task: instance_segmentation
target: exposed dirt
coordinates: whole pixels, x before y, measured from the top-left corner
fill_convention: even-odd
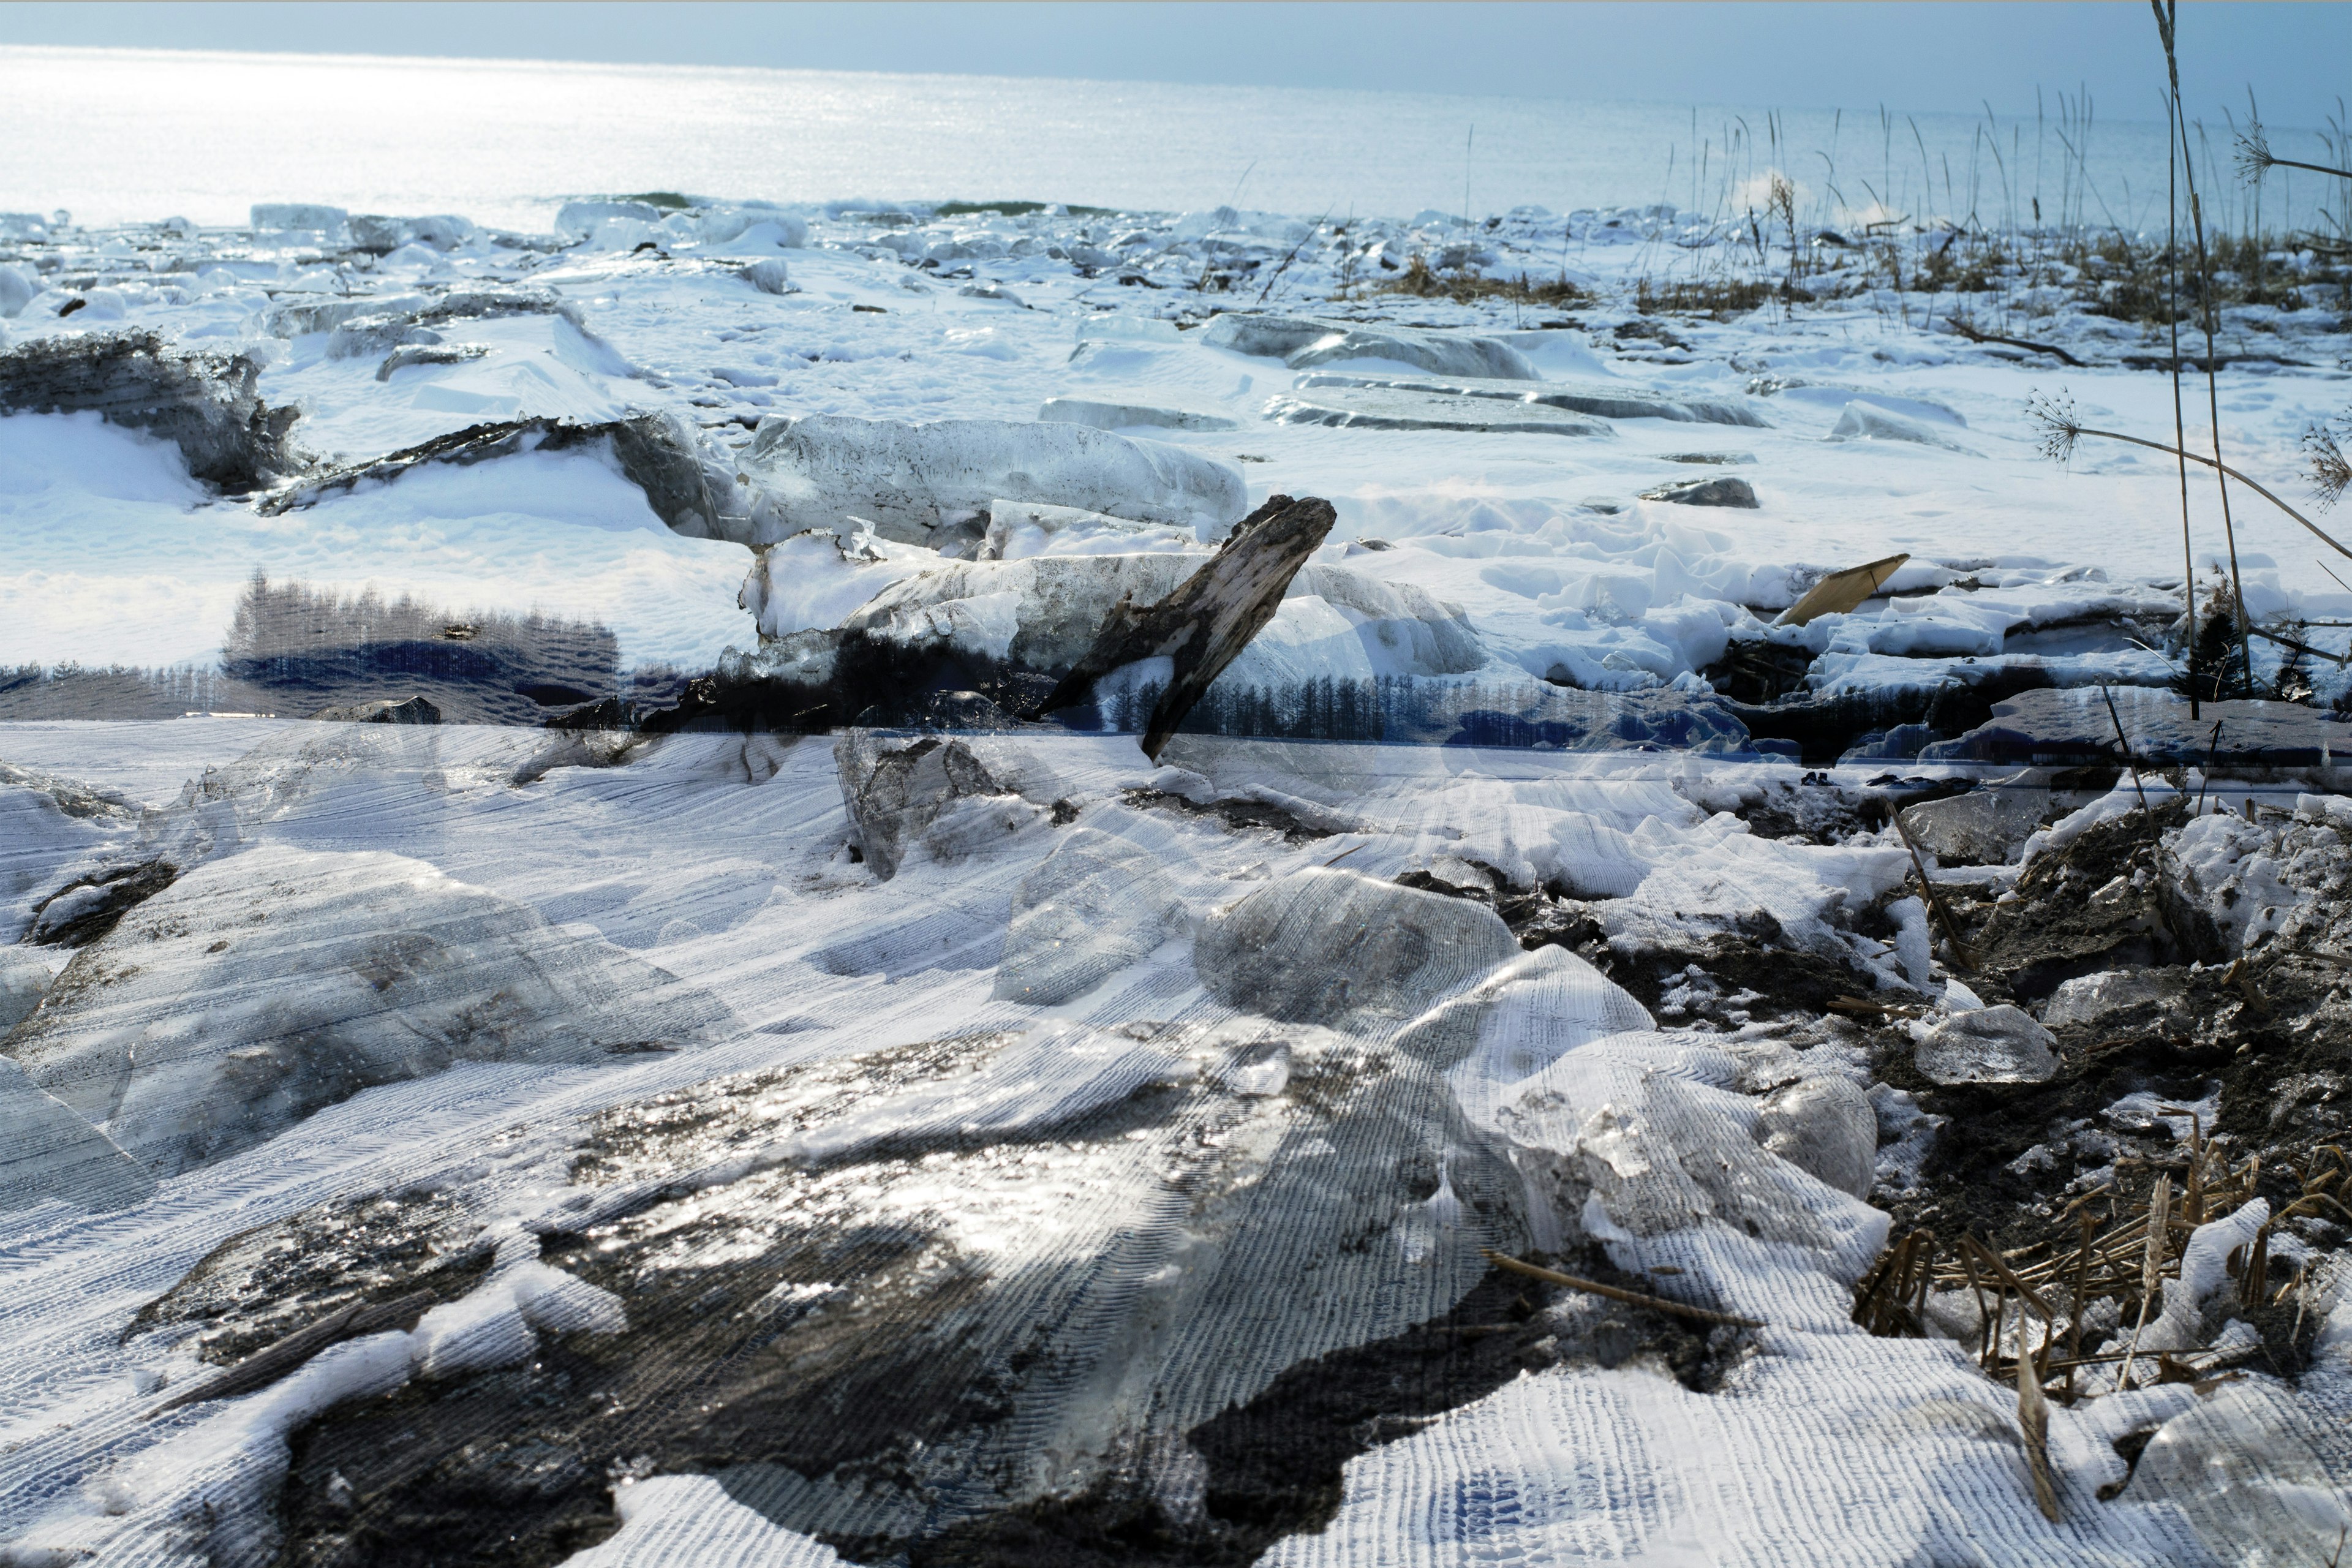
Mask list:
[[[29,943],[73,948],[86,947],[110,933],[131,910],[171,886],[180,874],[176,867],[159,859],[110,868],[79,879],[50,894],[33,906],[33,918],[24,939]]]
[[[2180,820],[2179,810],[2130,814],[2092,828],[2064,848],[2038,857],[2017,884],[2014,902],[1963,908],[1981,969],[1963,978],[1987,1001],[2042,1005],[2064,980],[2107,970],[2140,972],[2173,990],[2081,1023],[2056,1022],[2062,1067],[2046,1084],[1937,1087],[1916,1070],[1911,1037],[1897,1020],[1871,1033],[1877,1073],[1916,1097],[1922,1110],[1948,1119],[1921,1170],[1920,1192],[1887,1203],[1900,1233],[1924,1226],[1948,1250],[1971,1232],[2001,1250],[2049,1240],[2067,1225],[2063,1211],[2079,1198],[2099,1214],[2142,1202],[2159,1173],[2170,1173],[2176,1194],[2186,1194],[2190,1143],[2154,1113],[2117,1110],[2117,1101],[2145,1092],[2158,1106],[2191,1107],[2217,1099],[2193,1129],[2235,1161],[2262,1156],[2259,1192],[2277,1213],[2299,1194],[2299,1174],[2316,1149],[2345,1137],[2344,1088],[2352,1082],[2352,968],[2287,950],[2237,968],[2200,963],[2218,940],[2158,866],[2157,833]],[[2263,1334],[2267,1371],[2299,1373],[2315,1329],[2290,1302],[2238,1310]],[[2322,1249],[2341,1244],[2347,1228],[2323,1215],[2289,1221],[2294,1234]]]
[[[424,1289],[442,1300],[455,1300],[472,1287],[492,1260],[478,1226],[450,1198],[427,1193],[371,1196],[314,1209],[239,1234],[215,1247],[169,1291],[135,1313],[123,1338],[181,1324],[205,1324],[194,1342],[202,1360],[228,1365],[349,1305],[378,1303]]]

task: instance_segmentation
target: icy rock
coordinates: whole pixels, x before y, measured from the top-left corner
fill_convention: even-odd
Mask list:
[[[2012,862],[2024,842],[2039,826],[2051,804],[2047,789],[1997,787],[1983,787],[1964,795],[1913,805],[1903,809],[1903,826],[1921,849],[1947,861],[1960,864],[1996,865]]]
[[[107,420],[178,444],[193,478],[232,492],[250,491],[301,466],[288,437],[299,410],[265,405],[257,390],[259,366],[252,357],[182,353],[152,329],[37,339],[0,354],[0,414],[97,411]]]
[[[1756,509],[1760,504],[1752,487],[1747,480],[1731,476],[1676,481],[1640,492],[1642,500],[1691,506]]]
[[[41,285],[22,268],[7,264],[0,264],[0,318],[16,317],[32,299],[41,291]]]
[[[1071,423],[1106,430],[1148,427],[1195,431],[1223,431],[1239,428],[1238,422],[1222,416],[1150,405],[1111,403],[1082,398],[1058,397],[1045,400],[1037,415],[1040,421]]]
[[[1214,529],[1231,524],[1247,510],[1245,485],[1237,468],[1171,446],[1069,424],[965,420],[914,424],[838,416],[763,419],[739,463],[754,488],[751,517],[720,535],[748,545],[768,544],[810,528],[845,531],[853,519],[870,520],[882,538],[936,545],[942,531],[969,526],[997,499],[1074,507],[1156,523]]]
[[[1279,395],[1267,403],[1265,415],[1275,423],[1376,430],[1430,430],[1471,433],[1535,433],[1582,437],[1605,437],[1614,434],[1609,426],[1544,405],[1442,393],[1396,390],[1381,387],[1334,387],[1305,395]]]
[[[910,739],[852,728],[843,732],[834,747],[837,773],[855,842],[877,877],[886,881],[896,875],[912,847],[968,801],[1003,805],[1008,825],[1018,827],[1035,813],[1019,799],[1017,781],[1001,778],[965,740],[925,736]]]
[[[2059,1064],[2054,1036],[2021,1009],[2006,1004],[1962,1013],[1937,1026],[1915,1049],[1915,1065],[1932,1082],[1948,1085],[2046,1082],[2056,1075]]]
[[[0,947],[0,1038],[4,1037],[36,1008],[52,983],[49,964],[37,955],[22,947]]]
[[[1974,455],[1970,448],[1946,437],[1926,422],[1864,402],[1848,402],[1827,439],[1839,442],[1861,439],[1899,441]]]
[[[1656,393],[1633,385],[1617,386],[1601,383],[1529,382],[1507,378],[1407,376],[1312,372],[1299,376],[1293,385],[1299,391],[1329,388],[1384,388],[1407,392],[1494,399],[1549,407],[1612,419],[1651,418],[1750,426],[1763,426],[1767,423],[1748,407],[1727,400]],[[1754,461],[1748,456],[1685,455],[1669,459],[1680,461]]]
[[[998,500],[991,502],[988,527],[976,555],[979,560],[1015,560],[1044,554],[1114,554],[1141,552],[1200,553],[1204,550],[1194,529],[1146,523],[1083,510]]]
[[[996,999],[1042,1006],[1058,1005],[1094,989],[1115,973],[1141,960],[1183,927],[1183,909],[1158,859],[1140,847],[1097,829],[1077,828],[1067,835],[1018,888],[993,991]]]
[[[764,258],[754,261],[743,268],[739,275],[762,293],[780,296],[792,291],[788,268],[781,258]]]
[[[1849,1079],[1831,1073],[1803,1078],[1775,1089],[1764,1099],[1755,1129],[1756,1139],[1764,1148],[1832,1187],[1861,1199],[1867,1196],[1876,1178],[1878,1120],[1868,1095]]]
[[[1526,357],[1506,343],[1492,338],[1381,324],[1327,321],[1292,316],[1227,313],[1219,316],[1199,334],[1203,344],[1246,355],[1278,358],[1293,370],[1348,360],[1370,358],[1401,363],[1439,375],[1537,381],[1539,375]]]
[[[1333,868],[1314,868],[1282,879],[1206,917],[1194,943],[1194,967],[1213,995],[1229,1005],[1278,1019],[1341,1027],[1409,1019],[1475,983],[1520,952],[1507,925],[1486,906]]]
[[[111,1210],[142,1202],[155,1191],[156,1178],[90,1122],[35,1084],[16,1061],[0,1055],[0,1215],[29,1206],[49,1198],[86,1210]]]
[[[310,716],[315,721],[341,722],[365,722],[412,725],[437,725],[442,721],[438,707],[421,696],[414,696],[404,700],[382,699],[356,704],[322,708]]]
[[[2050,1029],[2092,1026],[2121,1014],[2177,1001],[2185,994],[2185,978],[2178,970],[2114,970],[2069,979],[2059,985],[2042,1010],[2042,1020]]]
[[[592,201],[567,202],[559,211],[554,226],[557,232],[576,238],[583,238],[595,230],[601,223],[613,218],[631,219],[649,225],[659,222],[662,215],[658,209],[646,203],[632,201]]]
[[[465,1060],[583,1064],[696,1042],[726,1016],[715,1000],[596,938],[553,927],[529,907],[455,881],[424,862],[387,853],[323,853],[265,844],[204,864],[145,902],[65,968],[39,1011],[10,1037],[10,1050],[32,1080],[87,1119],[106,1121],[109,1135],[148,1168],[166,1176],[233,1154],[369,1086],[430,1075]]]
[[[256,233],[309,232],[332,236],[343,230],[350,216],[345,208],[319,204],[297,203],[254,204],[249,210],[250,226]]]
[[[1123,668],[1166,660],[1167,676],[1149,720],[1140,749],[1154,762],[1186,714],[1274,615],[1304,562],[1324,541],[1337,518],[1331,504],[1319,499],[1276,495],[1234,527],[1214,555],[1166,596],[1146,609],[1125,598],[1101,625],[1088,650],[1039,706],[1039,712],[1055,712],[1086,700],[1099,680]]]

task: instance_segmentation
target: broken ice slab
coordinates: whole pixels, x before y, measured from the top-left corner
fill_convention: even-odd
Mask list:
[[[1013,501],[999,498],[990,503],[988,527],[975,557],[979,560],[1012,560],[1046,554],[1094,554],[1197,552],[1203,549],[1193,529],[1148,523],[1076,508]]]
[[[769,545],[809,529],[845,531],[868,520],[882,539],[938,546],[964,534],[978,535],[992,500],[1008,500],[1076,508],[1150,522],[1221,531],[1247,511],[1246,488],[1238,468],[1179,447],[1073,424],[961,419],[924,424],[823,415],[763,420],[738,462],[750,488],[749,516],[729,521],[716,535],[751,546]]]
[[[1440,375],[1538,381],[1539,374],[1524,355],[1498,339],[1371,322],[1327,321],[1291,316],[1229,313],[1218,316],[1200,335],[1203,344],[1247,355],[1278,358],[1294,370],[1349,360],[1371,359],[1401,363]]]
[[[1385,388],[1406,392],[1502,399],[1613,419],[1653,418],[1684,422],[1762,426],[1768,422],[1742,405],[1721,399],[1672,395],[1635,386],[1581,382],[1528,382],[1504,378],[1464,376],[1417,376],[1317,372],[1300,375],[1293,384],[1299,391],[1329,388]],[[1749,456],[1687,454],[1668,460],[1714,463],[1755,461]]]
[[[2189,700],[2167,689],[2121,686],[2106,689],[2117,709],[2112,718],[2099,687],[2030,690],[1993,704],[1991,720],[1955,740],[1928,744],[1918,755],[1921,762],[2030,763],[2061,766],[2120,763],[2125,758],[2116,734],[2118,717],[2132,757],[2143,765],[2211,764],[2221,768],[2339,770],[2352,755],[2352,722],[2329,710],[2267,700],[2205,702],[2192,721]]]
[[[1841,411],[1856,400],[1910,418],[1929,420],[1961,427],[1968,426],[1964,416],[1946,403],[1932,398],[1887,392],[1850,384],[1812,382],[1802,378],[1761,374],[1751,379],[1748,390],[1754,396],[1779,396],[1788,401]]]
[[[1640,499],[1681,505],[1754,509],[1760,506],[1752,486],[1744,479],[1728,477],[1675,481],[1640,492]]]
[[[1071,397],[1055,397],[1044,402],[1037,416],[1041,421],[1077,424],[1107,431],[1142,427],[1198,431],[1224,431],[1239,428],[1238,422],[1223,416],[1152,405],[1125,404]]]
[[[1611,426],[1540,404],[1507,402],[1497,398],[1365,386],[1324,388],[1307,394],[1275,397],[1266,405],[1265,415],[1276,423],[1383,430],[1426,430],[1462,433],[1533,433],[1587,437],[1613,436]]]
[[[1782,613],[1775,624],[1801,626],[1822,616],[1850,614],[1880,591],[1909,558],[1908,552],[1901,552],[1877,561],[1832,573],[1821,579],[1793,605]]]
[[[1928,422],[1887,410],[1867,402],[1848,402],[1827,438],[1836,443],[1861,439],[1899,441],[1975,456],[1973,449],[1941,434]]]

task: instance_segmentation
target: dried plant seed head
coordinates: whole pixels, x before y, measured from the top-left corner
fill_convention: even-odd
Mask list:
[[[2027,400],[2027,416],[2041,432],[2038,448],[2042,458],[2063,464],[2070,460],[2083,431],[2070,396],[2063,390],[2054,396],[2033,391]]]
[[[2236,137],[2237,154],[2236,162],[2242,179],[2248,184],[2258,183],[2266,170],[2276,163],[2259,119],[2252,119],[2247,129]]]
[[[2347,458],[2335,433],[2323,425],[2315,424],[2307,429],[2302,442],[2310,464],[2306,477],[2314,489],[2318,506],[2323,510],[2332,508],[2352,483],[2352,460]],[[2345,423],[2347,433],[2352,433],[2352,415],[2347,415]]]

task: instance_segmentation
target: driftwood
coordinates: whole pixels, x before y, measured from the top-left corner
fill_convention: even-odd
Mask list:
[[[1948,318],[1947,324],[1954,332],[1975,343],[1992,343],[2053,356],[2070,367],[2087,368],[2084,363],[2065,350],[2055,345],[1987,332],[1958,318]]]
[[[1140,609],[1123,598],[1098,633],[1089,650],[1035,710],[1037,716],[1084,701],[1099,679],[1127,665],[1160,657],[1172,659],[1173,670],[1150,715],[1141,749],[1154,761],[1181,721],[1214,680],[1272,616],[1295,575],[1337,521],[1334,508],[1325,500],[1276,495],[1235,526],[1215,556],[1159,604]]]

